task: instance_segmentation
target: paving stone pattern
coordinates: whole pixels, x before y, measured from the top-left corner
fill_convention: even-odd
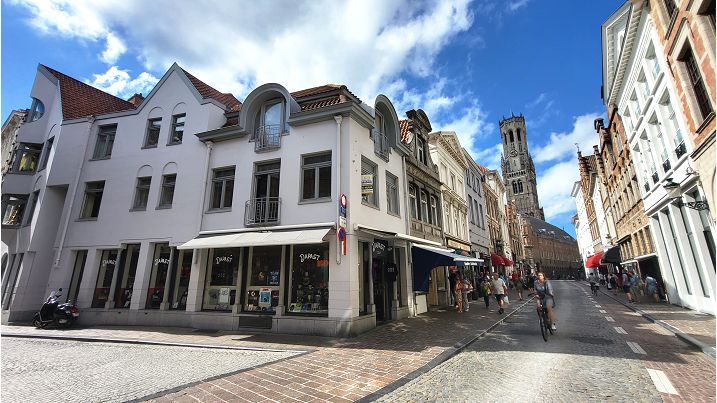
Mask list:
[[[572,288],[572,283],[556,282],[557,299],[558,332],[545,343],[541,336],[535,311],[532,307],[527,307],[479,341],[471,345],[463,352],[406,385],[379,399],[383,402],[428,401],[448,402],[495,401],[522,402],[545,401],[659,401],[660,397],[643,365],[609,323],[588,298]]]
[[[222,350],[202,348],[85,342],[66,340],[51,340],[2,337],[2,375],[1,382],[3,402],[120,402],[140,398],[160,391],[289,357],[297,353]]]

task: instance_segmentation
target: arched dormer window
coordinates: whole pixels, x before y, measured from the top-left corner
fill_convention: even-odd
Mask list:
[[[45,111],[44,104],[40,100],[36,98],[32,98],[31,110],[28,121],[33,122],[40,119],[44,115]]]
[[[288,131],[287,124],[285,118],[286,113],[285,108],[285,100],[281,98],[273,98],[262,103],[255,116],[253,138],[255,141],[255,150],[260,151],[278,148],[281,146],[280,139],[281,135]]]
[[[387,162],[393,147],[402,154],[409,150],[401,143],[398,117],[390,100],[384,95],[377,96],[374,106],[374,121],[373,126],[370,131],[370,137],[373,141],[375,154]]]

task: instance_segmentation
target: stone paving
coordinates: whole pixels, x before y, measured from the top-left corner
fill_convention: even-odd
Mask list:
[[[651,316],[653,319],[661,321],[683,333],[709,346],[715,347],[717,342],[715,334],[717,329],[717,323],[715,316],[701,313],[675,305],[664,302],[656,303],[650,297],[639,294],[636,297],[637,303],[628,305],[635,309]],[[616,298],[623,303],[627,304],[626,294],[619,292],[612,292],[601,286],[600,291],[609,296]]]
[[[377,401],[386,402],[426,401],[449,402],[492,401],[523,402],[547,401],[570,402],[597,401],[660,401],[660,396],[643,365],[604,316],[590,299],[568,282],[556,282],[558,330],[546,343],[541,336],[533,306],[524,308],[504,325],[497,328],[478,342],[467,347],[464,351],[420,377],[382,397]]]
[[[135,399],[209,378],[254,367],[296,355],[290,352],[244,351],[133,344],[91,343],[75,341],[2,337],[2,401],[7,402],[98,402],[121,402]]]
[[[579,282],[557,282],[563,295],[576,294],[575,299],[558,301],[559,331],[547,344],[541,339],[532,304],[494,327],[500,317],[495,311],[495,302],[487,311],[481,301],[473,302],[469,313],[458,314],[450,310],[437,311],[384,325],[355,338],[341,339],[308,336],[219,332],[210,333],[176,328],[96,327],[66,331],[38,330],[27,327],[2,326],[3,354],[7,335],[13,334],[139,341],[200,345],[227,348],[279,350],[292,350],[293,358],[257,364],[246,370],[228,370],[216,378],[173,389],[155,385],[145,398],[156,402],[183,401],[371,401],[377,399],[388,401],[522,401],[545,400],[570,401],[714,401],[714,360],[691,347],[660,326],[650,322],[606,295],[588,296],[589,289]],[[677,395],[658,392],[647,369],[663,371],[676,389]],[[493,331],[461,351],[462,346],[492,326]],[[638,343],[648,354],[636,354],[627,341]],[[512,293],[509,312],[520,304]],[[148,346],[157,349],[194,347]],[[544,373],[551,374],[542,382],[535,382]],[[621,325],[625,334],[615,331]]]

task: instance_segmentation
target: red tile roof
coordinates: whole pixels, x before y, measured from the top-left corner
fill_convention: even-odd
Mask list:
[[[478,168],[481,172],[485,174],[486,173],[490,170],[485,167],[481,165],[476,163],[478,167]]]
[[[291,93],[292,97],[297,98],[301,98],[315,95],[336,90],[342,88],[347,88],[342,85],[331,84],[327,84],[321,86],[309,88],[307,89],[301,90]]]
[[[68,76],[55,70],[43,65],[59,81],[63,119],[73,119],[122,111],[135,109],[134,105],[128,102]]]
[[[241,102],[229,93],[222,93],[197,78],[185,70],[183,68],[182,70],[190,81],[204,99],[210,98],[215,100],[226,106],[229,109],[233,111],[237,111],[241,109]]]
[[[401,140],[405,143],[407,142],[408,138],[408,134],[410,130],[410,125],[408,120],[400,120],[399,122],[400,130],[400,134]]]

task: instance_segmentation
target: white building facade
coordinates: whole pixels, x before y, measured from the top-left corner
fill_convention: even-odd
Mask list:
[[[615,13],[602,28],[624,33],[625,43],[618,59],[607,56],[619,46],[613,41],[607,41],[607,49],[603,48],[603,57],[611,66],[610,71],[614,73],[613,83],[606,104],[615,106],[620,117],[629,141],[631,156],[635,164],[640,188],[636,190],[642,199],[656,246],[666,290],[671,302],[702,312],[715,314],[715,262],[714,229],[709,218],[702,187],[690,156],[693,148],[680,112],[672,76],[668,67],[646,2],[628,3]]]
[[[15,166],[3,180],[3,312],[3,323],[28,319],[41,305],[47,293],[58,288],[79,307],[83,324],[155,325],[226,329],[248,328],[275,332],[349,336],[371,329],[381,322],[402,318],[416,313],[410,265],[413,245],[440,246],[435,242],[407,236],[405,155],[411,151],[400,139],[398,117],[388,97],[378,96],[371,107],[363,103],[344,86],[328,85],[291,93],[279,84],[267,84],[254,89],[242,104],[231,95],[217,91],[174,64],[147,97],[130,104],[40,65],[31,94],[35,101],[28,122],[20,128],[17,141],[28,146],[15,153]],[[89,103],[83,93],[90,93],[99,102]],[[468,237],[463,209],[463,236]]]
[[[587,211],[580,181],[575,181],[571,194],[575,199],[577,213],[573,220],[576,232],[576,238],[583,264],[586,262],[588,257],[595,254],[592,235],[590,229]],[[590,270],[585,268],[586,276],[589,274]]]

